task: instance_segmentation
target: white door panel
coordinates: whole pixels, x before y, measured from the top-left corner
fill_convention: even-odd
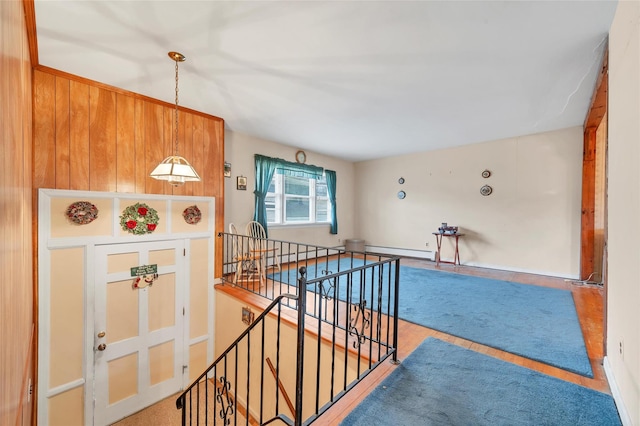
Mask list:
[[[110,424],[179,391],[182,387],[185,379],[183,371],[185,353],[184,318],[183,311],[185,292],[184,279],[185,273],[184,240],[95,246],[95,324],[96,335],[94,341],[95,360],[94,365],[95,377],[94,398],[95,402],[94,425]],[[158,276],[149,286],[143,277],[135,287],[130,268],[157,263]]]

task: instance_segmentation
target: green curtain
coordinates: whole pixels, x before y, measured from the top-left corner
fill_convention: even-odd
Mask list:
[[[336,172],[331,170],[325,170],[325,177],[327,184],[327,190],[329,199],[331,203],[331,221],[330,234],[337,234],[338,232],[337,214],[336,197],[336,185],[337,181]]]
[[[254,220],[262,224],[268,237],[266,206],[265,203],[269,186],[273,177],[274,173],[282,174],[288,176],[303,177],[316,179],[320,179],[325,171],[322,167],[291,162],[277,158],[273,158],[255,154],[255,188],[254,192],[255,198]],[[329,197],[332,204],[331,233],[337,235],[337,220],[335,203],[336,183],[336,172],[327,170],[327,188]]]
[[[276,169],[279,160],[257,154],[255,156],[255,189],[254,191],[255,199],[254,220],[258,222],[264,227],[266,235],[268,236],[266,207],[265,202],[268,189]]]

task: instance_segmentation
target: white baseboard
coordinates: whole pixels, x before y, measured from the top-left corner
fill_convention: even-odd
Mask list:
[[[560,273],[553,271],[535,270],[523,268],[511,267],[503,265],[493,265],[484,263],[472,262],[464,262],[464,257],[462,260],[462,266],[470,266],[482,268],[499,270],[503,271],[516,272],[539,275],[547,276],[552,277],[563,278],[573,280],[578,280],[579,276],[575,274],[566,274]]]
[[[423,250],[407,249],[387,247],[376,246],[366,245],[366,251],[369,252],[385,254],[411,257],[425,259],[435,261],[435,252],[431,251]]]
[[[603,363],[604,370],[609,384],[610,389],[618,411],[621,421],[624,426],[633,426],[631,419],[627,411],[623,401],[609,362],[608,357],[605,357]]]

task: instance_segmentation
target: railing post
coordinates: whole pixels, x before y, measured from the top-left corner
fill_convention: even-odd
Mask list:
[[[393,333],[393,344],[394,352],[392,357],[393,363],[399,363],[398,358],[398,320],[399,298],[399,292],[400,270],[400,259],[397,259],[395,263],[395,280],[394,287],[395,296],[394,300]]]
[[[300,276],[298,280],[298,295],[297,342],[297,351],[296,355],[297,359],[296,378],[295,416],[294,423],[297,426],[302,426],[303,386],[304,354],[305,319],[306,311],[306,267],[302,266],[299,270]]]

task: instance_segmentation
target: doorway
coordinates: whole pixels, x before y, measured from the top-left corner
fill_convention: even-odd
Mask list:
[[[93,425],[110,424],[163,399],[177,392],[185,386],[186,379],[183,367],[186,349],[183,311],[185,287],[184,240],[107,245],[95,246],[95,311],[93,320],[96,334],[94,340],[94,394],[95,408]],[[157,266],[157,275],[153,273],[132,277],[132,270],[143,265]]]

